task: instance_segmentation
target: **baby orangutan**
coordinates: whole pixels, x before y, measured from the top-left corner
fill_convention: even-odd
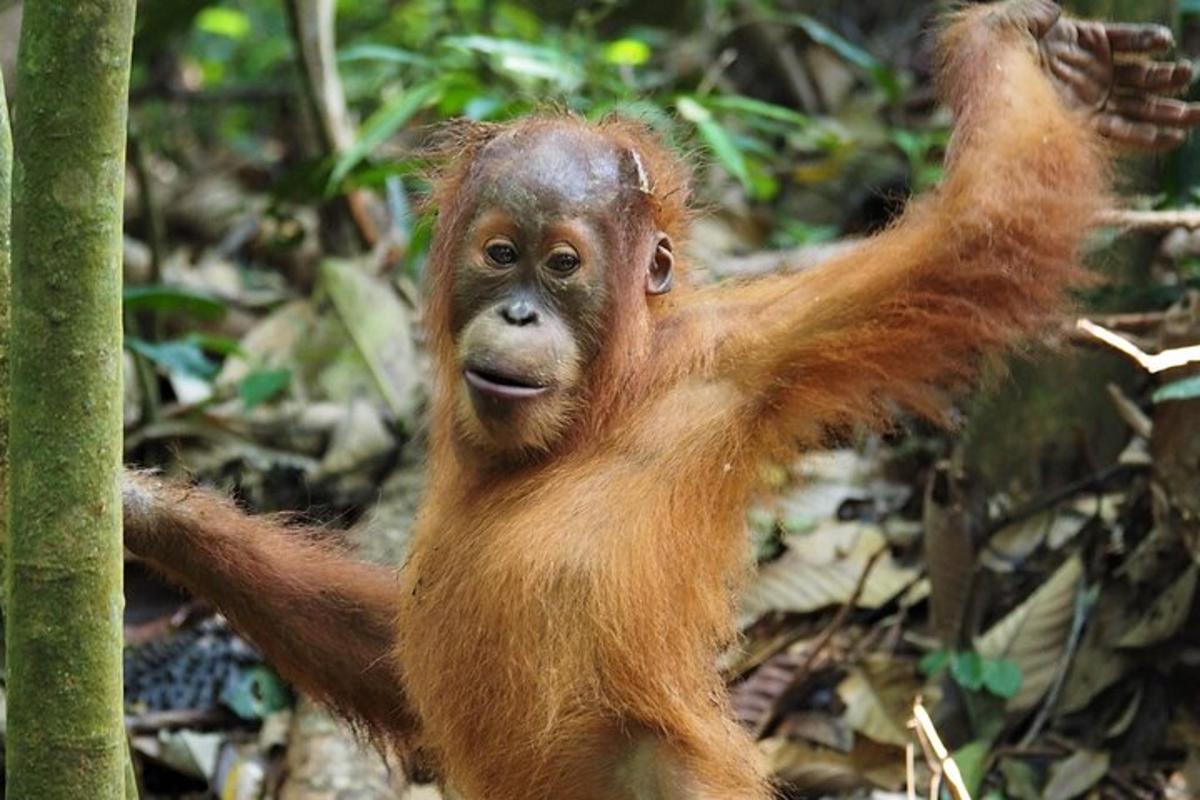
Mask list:
[[[1145,150],[1176,146],[1200,117],[1200,108],[1169,98],[1191,81],[1188,66],[1141,59],[1172,44],[1167,29],[1069,20],[1045,0],[1011,0],[962,10],[949,20],[941,38],[940,91],[957,116],[945,181],[885,232],[815,270],[695,289],[687,283],[680,247],[688,221],[688,170],[642,126],[618,119],[593,124],[557,115],[475,129],[436,189],[437,231],[430,264],[429,337],[436,365],[429,484],[408,560],[398,573],[362,563],[270,520],[248,517],[208,492],[133,475],[125,492],[127,546],[163,573],[216,604],[288,678],[402,751],[416,743],[431,757],[446,784],[466,800],[757,800],[770,795],[750,737],[731,720],[714,656],[733,639],[733,595],[744,568],[743,513],[762,459],[821,444],[828,431],[886,423],[897,409],[942,420],[948,392],[965,387],[983,356],[1051,321],[1067,289],[1080,278],[1079,243],[1109,199],[1103,138]]]

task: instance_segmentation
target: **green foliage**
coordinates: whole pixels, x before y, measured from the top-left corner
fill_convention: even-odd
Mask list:
[[[251,23],[249,18],[244,12],[234,9],[215,6],[204,9],[197,17],[195,22],[197,30],[235,40],[239,40],[245,37],[251,30]]]
[[[812,40],[829,48],[850,63],[864,71],[891,102],[897,102],[902,98],[903,86],[897,73],[864,50],[838,34],[810,15],[804,14],[781,14],[778,18],[782,23],[794,25],[804,30]]]
[[[897,128],[891,132],[891,141],[905,156],[908,162],[914,191],[922,191],[936,185],[942,178],[944,171],[941,157],[949,142],[949,130],[930,130],[926,131]]]
[[[229,708],[242,719],[254,721],[261,720],[269,714],[286,708],[292,699],[287,688],[272,670],[264,666],[258,666],[245,671],[236,682],[230,684],[222,693],[220,698],[221,702]]]
[[[158,284],[126,286],[123,291],[123,306],[125,311],[132,312],[151,311],[165,313],[181,313],[203,319],[219,319],[225,314],[227,307],[223,301],[205,294],[183,287]]]
[[[139,338],[126,336],[125,347],[145,357],[168,374],[177,373],[209,381],[216,377],[219,367],[216,363],[207,357],[200,343],[192,339],[181,339],[158,342],[149,342]]]
[[[948,668],[951,676],[962,689],[975,693],[986,692],[997,698],[1006,699],[1015,696],[1021,685],[1022,678],[1020,668],[1009,659],[987,659],[974,650],[959,651],[939,648],[926,654],[919,663],[919,669],[924,674],[933,676]]]
[[[288,369],[270,369],[251,372],[240,383],[238,388],[240,398],[246,408],[251,408],[278,397],[287,389],[292,380],[292,372]]]
[[[1154,402],[1159,403],[1169,401],[1175,401],[1195,399],[1200,397],[1200,376],[1193,376],[1169,383],[1156,390],[1153,395]]]
[[[359,137],[352,147],[339,158],[331,173],[330,183],[335,185],[340,183],[368,154],[394,134],[419,111],[436,103],[442,96],[444,87],[441,81],[434,81],[396,94],[364,123]]]
[[[716,48],[738,27],[731,4],[717,0],[696,2],[711,30],[691,31],[661,28],[637,20],[669,21],[673,16],[649,13],[626,2],[566,4],[468,0],[411,0],[400,5],[379,0],[341,0],[338,5],[339,66],[349,104],[360,120],[357,141],[330,163],[300,166],[308,174],[301,183],[285,180],[280,185],[303,186],[310,197],[329,197],[354,186],[382,186],[389,178],[414,174],[412,157],[387,146],[404,129],[455,117],[498,122],[541,108],[564,108],[594,119],[614,111],[643,119],[681,149],[700,153],[703,165],[735,182],[752,202],[775,202],[789,182],[815,180],[792,169],[794,164],[819,162],[818,181],[839,174],[852,139],[838,123],[740,93],[738,81],[721,80],[724,67],[679,57],[678,47],[694,40]],[[139,61],[150,65],[155,48],[182,46],[184,65],[204,89],[251,85],[294,86],[295,75],[286,15],[277,0],[188,1],[184,4],[145,4],[140,22]],[[767,21],[798,31],[854,68],[883,104],[895,106],[902,98],[909,79],[812,15],[780,11],[774,3],[762,3]],[[921,188],[935,181],[942,134],[899,129],[894,142],[912,164],[914,180]],[[253,108],[223,110],[218,117],[196,122],[252,153],[254,126],[264,124]],[[771,239],[782,246],[826,239],[826,230],[795,230]]]

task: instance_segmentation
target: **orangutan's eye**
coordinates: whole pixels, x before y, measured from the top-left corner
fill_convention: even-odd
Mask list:
[[[497,239],[489,242],[485,247],[485,252],[488,259],[493,265],[504,267],[514,265],[518,259],[518,253],[514,245],[509,241],[505,239]]]
[[[580,265],[581,261],[577,253],[572,249],[568,247],[558,247],[550,255],[547,261],[547,266],[554,272],[559,275],[567,275],[575,271]]]

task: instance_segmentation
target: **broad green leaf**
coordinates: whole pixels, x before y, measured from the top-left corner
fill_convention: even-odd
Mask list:
[[[993,694],[1007,700],[1015,696],[1021,687],[1022,679],[1020,668],[1013,661],[1006,659],[989,659],[984,661],[983,666],[982,678],[984,687]]]
[[[185,340],[194,342],[205,352],[218,354],[222,356],[242,355],[243,351],[238,341],[229,337],[203,333],[192,333],[187,336]]]
[[[1169,383],[1157,389],[1153,394],[1153,402],[1158,403],[1169,401],[1177,401],[1194,399],[1200,396],[1200,375],[1196,375]]]
[[[204,319],[219,319],[225,314],[227,307],[223,301],[210,295],[189,288],[164,284],[128,286],[123,291],[124,310],[134,312],[148,311],[163,312],[180,312]]]
[[[977,739],[962,746],[953,753],[954,760],[958,767],[966,786],[972,797],[976,797],[986,775],[988,762],[991,750],[991,743],[985,739]]]
[[[421,110],[436,103],[440,96],[443,88],[439,80],[412,88],[393,97],[364,123],[359,137],[351,147],[339,157],[332,171],[329,181],[330,190],[339,185],[358,164]]]
[[[235,40],[240,40],[248,34],[251,28],[250,20],[245,13],[235,9],[217,6],[212,6],[201,11],[197,16],[195,22],[197,28],[202,31]]]
[[[979,691],[983,686],[984,663],[979,653],[972,651],[956,652],[951,656],[950,663],[951,675],[960,686],[971,691]]]
[[[748,192],[753,190],[752,184],[744,157],[728,132],[713,117],[710,111],[691,97],[682,96],[676,99],[676,107],[681,116],[694,124],[703,139],[719,162],[739,181]]]
[[[127,337],[124,344],[128,349],[145,357],[168,373],[181,373],[209,381],[215,377],[219,369],[218,365],[207,357],[198,343],[192,340],[173,340],[161,342],[150,342],[134,337]]]
[[[650,47],[643,41],[631,38],[622,38],[606,44],[603,50],[603,56],[606,62],[623,66],[640,66],[649,60],[651,53]]]
[[[286,708],[290,701],[290,694],[287,688],[273,671],[263,665],[249,669],[241,673],[236,681],[228,685],[221,694],[220,701],[241,718],[247,720],[261,720],[269,714]]]
[[[918,668],[921,673],[927,676],[932,676],[938,674],[949,662],[951,657],[951,653],[946,647],[940,647],[925,654],[918,663]]]
[[[273,399],[284,391],[290,385],[292,378],[291,370],[285,369],[260,370],[252,372],[240,381],[238,387],[239,396],[246,408],[251,408]]]

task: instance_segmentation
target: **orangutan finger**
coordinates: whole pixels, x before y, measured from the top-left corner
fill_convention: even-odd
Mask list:
[[[1104,109],[1131,120],[1177,127],[1189,127],[1200,124],[1200,104],[1186,102],[1170,98],[1133,94],[1111,96]]]
[[[1189,62],[1120,61],[1114,65],[1114,82],[1118,87],[1136,89],[1158,93],[1178,93],[1189,85],[1193,77],[1193,68]]]
[[[1113,52],[1148,53],[1164,51],[1174,46],[1174,36],[1170,29],[1162,25],[1142,24],[1113,23],[1103,25]]]
[[[1186,130],[1181,128],[1163,127],[1149,123],[1132,121],[1118,114],[1105,112],[1096,116],[1094,123],[1096,130],[1106,137],[1120,144],[1145,150],[1167,150],[1182,144],[1186,137]]]

